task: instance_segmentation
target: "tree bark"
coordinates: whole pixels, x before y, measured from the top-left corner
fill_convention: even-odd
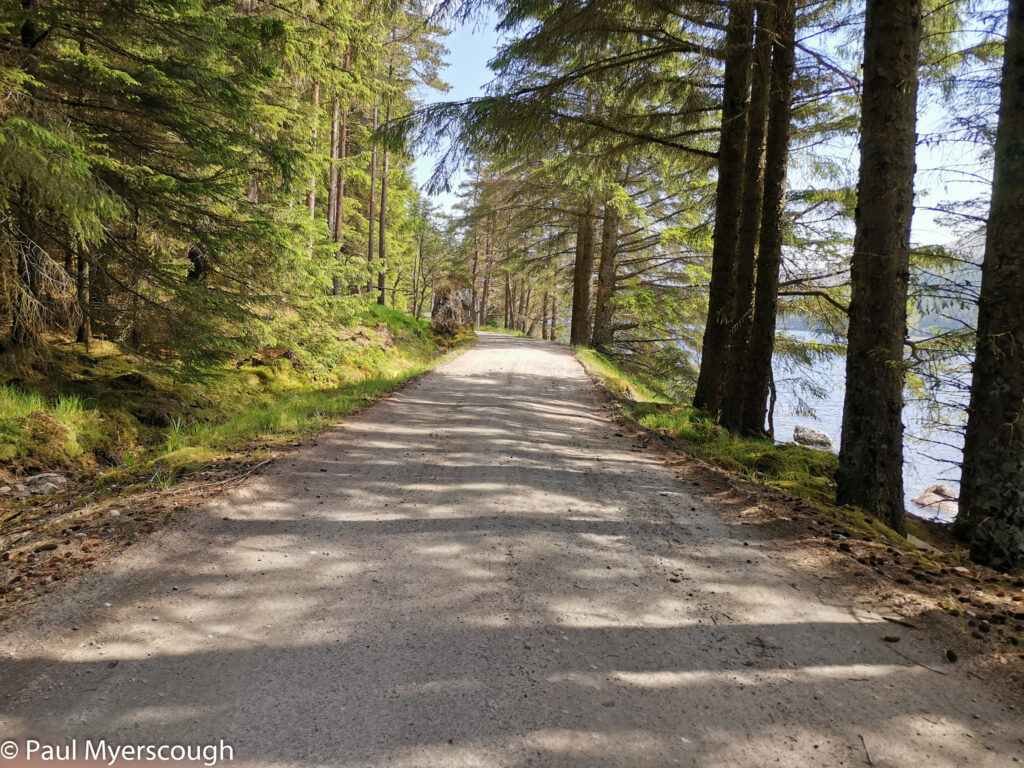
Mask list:
[[[314,81],[312,85],[312,94],[311,99],[314,115],[314,119],[311,132],[311,140],[313,151],[316,151],[318,139],[318,125],[320,105],[320,86],[318,81]],[[316,204],[317,174],[313,175],[307,195],[306,203],[311,219],[315,219]]]
[[[542,304],[541,331],[541,336],[542,340],[548,340],[548,293],[546,290],[543,295]]]
[[[474,233],[473,240],[473,257],[471,271],[471,297],[472,315],[477,318],[479,314],[478,303],[477,281],[479,266],[479,253],[478,236]]]
[[[959,512],[955,529],[970,546],[972,560],[1002,570],[1024,569],[1024,311],[1024,155],[1024,0],[1010,0],[1003,69],[1001,103],[997,133],[992,197],[987,229],[979,307],[976,351],[965,441]]]
[[[587,346],[590,342],[590,299],[594,262],[594,217],[593,204],[588,201],[582,212],[578,214],[575,258],[573,280],[572,313],[570,327],[570,344],[574,346]]]
[[[16,206],[16,215],[12,233],[15,244],[17,281],[16,298],[12,308],[12,324],[10,338],[10,347],[22,349],[30,348],[38,342],[40,333],[39,284],[39,271],[34,252],[36,247],[34,226],[36,221],[33,213],[25,209],[26,202],[22,202]],[[21,189],[22,201],[29,200],[24,185]]]
[[[740,428],[743,433],[754,436],[766,435],[765,428],[767,401],[772,373],[784,217],[795,60],[795,0],[780,0],[776,10],[777,39],[773,48],[769,121],[767,137],[763,201],[757,264],[753,319],[748,346],[746,379],[743,394],[743,417]]]
[[[846,385],[836,497],[839,504],[852,504],[870,511],[900,533],[905,532],[902,472],[902,418],[907,289],[909,270],[909,239],[913,205],[913,183],[915,166],[917,73],[921,30],[921,0],[868,0],[866,9],[859,181],[854,250],[851,268],[851,297],[847,352]]]
[[[549,339],[552,341],[557,341],[556,333],[557,323],[557,294],[553,291],[551,298],[551,324],[549,334]]]
[[[483,287],[477,322],[478,325],[486,325],[487,320],[491,278],[491,266],[489,253],[487,257],[485,277],[483,283]]]
[[[504,319],[503,324],[506,329],[510,329],[510,319],[511,315],[510,308],[510,303],[511,287],[509,274],[506,272],[505,276],[504,297]]]
[[[340,105],[339,100],[336,96],[332,101],[331,135],[330,154],[330,170],[328,192],[328,204],[327,208],[328,220],[328,230],[332,237],[336,232],[335,218],[336,214],[336,201],[338,178],[338,164],[340,117]]]
[[[338,140],[338,162],[336,170],[334,205],[335,209],[332,233],[334,242],[336,246],[336,258],[340,266],[345,260],[344,231],[344,209],[346,181],[344,163],[347,156],[347,120],[348,114],[347,109],[342,112],[339,129]],[[333,282],[333,290],[335,297],[343,294],[340,275],[335,275]]]
[[[730,313],[735,285],[738,238],[737,226],[742,195],[752,38],[753,0],[732,0],[725,41],[725,63],[720,144],[718,154],[718,177],[716,194],[714,235],[708,313],[702,345],[700,370],[693,405],[717,417],[720,411],[728,356],[728,331],[732,324]]]
[[[385,147],[383,154],[380,188],[379,253],[378,291],[377,304],[385,305],[385,276],[387,268],[386,249],[386,231],[387,197],[389,166],[389,150]],[[390,123],[392,116],[392,105],[390,98],[386,110],[386,123]]]
[[[772,41],[776,33],[774,20],[776,0],[762,0],[757,5],[756,39],[753,58],[750,104],[748,114],[743,189],[737,248],[736,282],[730,313],[731,323],[727,345],[728,355],[722,395],[721,424],[731,430],[739,430],[742,425],[744,400],[743,396],[748,369],[748,347],[753,320],[755,268],[759,247],[765,176],[767,122],[770,98]]]
[[[76,338],[77,342],[85,344],[87,350],[92,339],[91,313],[90,302],[90,266],[85,246],[79,245],[77,249],[77,281],[76,285],[77,301],[81,315],[81,321],[77,330]]]
[[[613,321],[614,311],[612,300],[614,296],[616,273],[616,261],[618,246],[618,235],[620,214],[617,208],[610,200],[605,200],[597,289],[595,297],[594,324],[592,338],[592,346],[602,352],[607,351],[613,341]]]
[[[376,144],[374,144],[371,151],[370,168],[370,184],[368,204],[368,237],[367,260],[369,266],[366,289],[367,293],[372,290],[372,267],[374,259],[374,249],[375,239],[374,234],[377,154]],[[378,106],[374,103],[373,114],[373,130],[376,131],[378,118]]]

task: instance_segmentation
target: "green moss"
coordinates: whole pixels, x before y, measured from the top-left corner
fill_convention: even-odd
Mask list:
[[[860,511],[835,505],[835,475],[839,458],[833,453],[790,444],[778,445],[767,439],[748,438],[733,434],[714,422],[708,415],[689,406],[669,402],[637,378],[625,372],[614,360],[588,349],[575,349],[576,353],[588,372],[598,377],[607,389],[619,399],[625,413],[642,426],[671,438],[685,451],[713,465],[751,481],[772,487],[803,500],[840,530],[853,537],[905,543],[904,539],[883,524]]]
[[[577,346],[574,351],[588,372],[600,378],[608,389],[616,395],[638,403],[649,405],[669,405],[669,400],[658,395],[636,377],[625,372],[610,358],[594,350]],[[649,413],[643,409],[637,413]]]
[[[447,349],[466,343],[469,339],[445,340],[434,335],[427,322],[376,304],[365,304],[346,318],[281,316],[265,332],[259,344],[225,365],[186,369],[173,363],[158,364],[120,353],[113,345],[99,342],[88,352],[73,344],[53,347],[49,369],[16,386],[0,386],[0,478],[39,469],[92,473],[103,487],[141,482],[166,485],[195,468],[232,452],[257,450],[327,429],[348,413],[382,395],[405,380],[429,369]]]

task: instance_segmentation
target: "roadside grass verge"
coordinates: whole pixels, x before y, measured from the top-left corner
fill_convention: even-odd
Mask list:
[[[952,537],[949,527],[906,515],[907,533],[942,551],[937,553],[903,537],[861,509],[836,505],[834,478],[838,463],[837,455],[792,444],[777,445],[770,441],[746,438],[729,433],[702,412],[655,395],[656,390],[616,361],[591,350],[576,348],[575,353],[588,372],[598,379],[610,396],[619,403],[626,418],[663,437],[687,453],[744,480],[780,491],[796,501],[785,505],[800,515],[810,515],[812,536],[822,537],[822,546],[833,547],[890,582],[891,593],[900,595],[898,583],[917,594],[908,604],[923,597],[952,619],[964,637],[964,645],[1007,662],[1007,657],[1018,659],[1024,643],[1024,615],[1021,591],[1024,575],[999,574],[971,563],[961,544]]]
[[[851,537],[884,541],[890,544],[906,544],[906,540],[886,525],[859,510],[835,505],[835,474],[839,460],[835,454],[792,444],[776,444],[770,440],[743,437],[726,431],[706,414],[690,406],[671,402],[659,396],[638,377],[625,370],[618,362],[593,350],[577,348],[574,352],[589,373],[599,379],[605,388],[617,399],[626,415],[643,427],[666,437],[686,452],[714,466],[750,481],[770,487],[802,500]],[[909,532],[924,538],[927,534],[922,523],[908,515]]]
[[[112,344],[96,341],[88,352],[79,344],[55,345],[45,370],[33,377],[0,385],[0,482],[16,482],[19,476],[44,471],[62,472],[107,491],[150,485],[167,487],[194,469],[237,453],[254,454],[328,429],[341,418],[436,365],[447,350],[469,343],[472,337],[444,340],[431,331],[427,322],[374,304],[365,306],[344,326],[305,327],[301,335],[279,332],[290,344],[268,334],[269,342],[226,364],[188,371],[169,365],[157,365],[121,352]]]

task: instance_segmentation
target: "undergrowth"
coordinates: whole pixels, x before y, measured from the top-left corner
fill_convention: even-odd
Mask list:
[[[328,318],[312,324],[284,314],[274,327],[263,329],[261,341],[229,364],[186,369],[171,363],[158,363],[122,353],[115,345],[97,340],[87,352],[81,344],[56,343],[34,366],[21,369],[19,378],[0,383],[0,481],[10,482],[31,472],[56,471],[96,480],[103,487],[141,482],[167,486],[185,472],[228,454],[272,445],[323,431],[355,409],[430,368],[443,351],[468,339],[444,340],[431,331],[427,322],[372,303],[337,325]]]
[[[638,377],[624,370],[618,362],[593,350],[577,348],[575,353],[589,373],[599,378],[605,387],[618,399],[627,415],[642,426],[670,438],[685,451],[713,465],[751,481],[775,488],[789,495],[803,500],[854,537],[904,543],[904,538],[876,519],[852,508],[836,506],[834,479],[839,460],[835,454],[792,444],[777,444],[769,439],[748,438],[731,433],[716,423],[707,414],[687,405],[672,402],[658,395]],[[925,532],[908,517],[908,528],[913,532]]]

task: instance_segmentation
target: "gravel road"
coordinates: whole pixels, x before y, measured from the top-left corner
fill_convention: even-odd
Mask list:
[[[741,524],[698,487],[632,444],[603,414],[589,380],[568,350],[552,344],[483,333],[477,347],[289,456],[179,525],[148,538],[89,576],[58,590],[0,630],[0,738],[102,738],[116,744],[231,744],[235,764],[266,766],[520,767],[649,766],[1007,766],[1024,759],[1024,721],[1018,708],[941,658],[929,640],[846,603],[822,576],[779,556],[765,532]],[[897,629],[904,637],[897,646],[880,640]]]

